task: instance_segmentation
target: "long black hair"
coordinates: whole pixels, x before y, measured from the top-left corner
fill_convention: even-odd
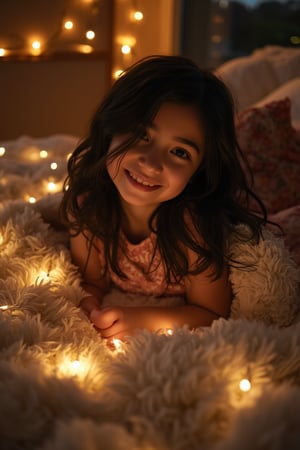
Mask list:
[[[165,102],[193,105],[201,118],[205,135],[204,158],[189,184],[177,197],[160,204],[149,220],[150,229],[157,234],[157,246],[166,269],[166,277],[169,282],[173,279],[179,280],[188,274],[200,273],[211,266],[215,277],[219,277],[227,264],[235,264],[225,252],[227,238],[238,223],[246,224],[250,234],[240,235],[240,239],[254,239],[257,243],[261,236],[262,225],[267,221],[267,215],[264,205],[251,189],[243,167],[248,167],[236,139],[233,102],[230,92],[222,81],[209,71],[200,69],[192,60],[179,56],[150,56],[128,68],[114,84],[94,114],[88,135],[74,151],[68,163],[68,176],[65,182],[61,212],[72,233],[76,235],[87,230],[91,246],[95,237],[103,241],[107,271],[108,265],[121,276],[126,277],[118,265],[118,250],[122,216],[118,193],[107,172],[107,159],[121,156],[141,137],[145,129],[153,120],[161,105]],[[128,134],[129,138],[108,157],[108,150],[113,137],[120,133]],[[198,254],[198,261],[193,267],[189,266],[183,247],[188,247]],[[195,229],[204,240],[205,246],[197,241],[191,232],[186,220],[187,211]],[[256,204],[255,211],[250,209],[250,200]]]

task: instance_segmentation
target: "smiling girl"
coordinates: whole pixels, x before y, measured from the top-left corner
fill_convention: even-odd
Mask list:
[[[103,338],[124,338],[140,329],[156,330],[169,327],[187,325],[191,328],[210,325],[212,321],[229,315],[232,294],[228,276],[232,262],[227,253],[228,238],[238,223],[246,224],[250,234],[240,236],[240,240],[260,239],[262,227],[266,221],[266,212],[263,205],[248,186],[240,162],[241,153],[236,141],[234,123],[234,111],[231,96],[224,84],[212,74],[201,69],[191,60],[177,56],[154,56],[145,59],[128,69],[115,83],[94,115],[88,137],[77,147],[68,163],[68,176],[62,206],[64,217],[69,225],[72,257],[82,274],[82,284],[86,294],[81,301],[81,306]],[[157,299],[157,306],[102,306],[103,297],[113,288],[138,296],[149,295]],[[183,297],[183,304],[176,306],[162,306],[162,299],[174,295]],[[250,197],[257,202],[257,214],[248,208]]]

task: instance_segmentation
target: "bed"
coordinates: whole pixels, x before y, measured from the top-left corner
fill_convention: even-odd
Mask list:
[[[236,72],[249,64],[267,66],[273,77],[272,89],[240,104],[236,125],[239,141],[245,150],[254,169],[256,187],[266,202],[272,218],[281,224],[285,233],[284,239],[277,238],[270,229],[265,232],[265,242],[258,245],[238,244],[232,237],[231,252],[240,258],[257,261],[257,271],[249,273],[232,270],[230,275],[235,295],[229,320],[218,319],[211,327],[191,331],[186,328],[161,330],[156,333],[142,331],[125,343],[117,341],[110,348],[99,337],[78,307],[81,294],[80,277],[70,258],[67,233],[56,226],[54,220],[68,156],[78,141],[77,136],[55,135],[40,138],[21,136],[17,139],[0,143],[0,265],[0,449],[79,450],[107,449],[112,450],[190,450],[281,449],[298,450],[300,445],[300,319],[299,315],[300,249],[300,126],[299,53],[277,48],[261,49],[254,54],[221,67],[218,73],[231,87],[236,98],[242,98]],[[286,74],[282,67],[288,58],[293,58],[294,75],[288,80],[275,83],[277,69]],[[135,298],[127,297],[121,300],[132,304]],[[107,301],[116,299],[114,291]],[[145,296],[145,304],[154,300]]]

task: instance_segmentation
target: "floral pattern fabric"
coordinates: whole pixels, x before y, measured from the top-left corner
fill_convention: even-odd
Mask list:
[[[288,97],[282,100],[275,101],[258,108],[258,107],[249,108],[239,115],[236,126],[238,141],[248,160],[254,176],[254,190],[261,198],[264,202],[269,213],[275,213],[281,210],[300,204],[300,134],[291,126],[291,103]]]
[[[154,233],[151,233],[150,236],[138,244],[133,244],[128,241],[122,233],[121,236],[121,243],[118,256],[118,262],[121,269],[126,275],[128,279],[123,279],[109,268],[109,276],[114,286],[128,293],[155,296],[180,296],[185,294],[185,289],[184,282],[179,283],[173,282],[168,285],[166,281],[166,272],[159,253],[156,249],[156,237]],[[100,263],[104,266],[103,244],[99,239],[96,245],[99,252]]]

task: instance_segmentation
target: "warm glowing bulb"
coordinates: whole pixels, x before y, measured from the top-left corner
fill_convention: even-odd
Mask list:
[[[122,69],[118,69],[114,71],[113,75],[114,79],[118,79],[123,73],[124,71]]]
[[[251,383],[248,379],[244,378],[246,379],[242,379],[239,384],[241,390],[245,392],[248,392],[251,388]]]
[[[87,44],[78,44],[77,49],[78,47],[78,51],[85,54],[89,54],[93,52],[93,47],[91,45]]]
[[[28,201],[31,205],[32,204],[36,203],[36,198],[32,196],[31,195],[28,199]]]
[[[70,368],[71,368],[73,372],[76,372],[80,369],[81,365],[80,361],[76,360],[72,361],[70,364]]]
[[[49,273],[43,270],[41,270],[38,275],[36,279],[36,282],[48,282],[50,281],[50,277]]]
[[[71,20],[66,20],[64,23],[64,28],[67,30],[71,30],[73,28],[74,24]]]
[[[92,30],[88,30],[86,33],[86,38],[90,40],[94,39],[95,37],[95,32]]]
[[[41,48],[41,44],[40,41],[36,40],[34,41],[33,41],[31,45],[34,50],[39,50]]]
[[[166,330],[167,335],[173,335],[173,329],[169,328]]]
[[[5,147],[0,147],[0,157],[4,156],[4,155],[6,151]]]
[[[85,376],[89,370],[90,367],[88,361],[84,360],[81,360],[77,359],[73,360],[69,357],[67,356],[59,363],[58,364],[58,368],[60,373],[65,376],[70,376],[74,377],[81,378]]]
[[[40,153],[40,157],[43,158],[47,158],[48,156],[48,152],[45,150],[41,150]]]
[[[0,310],[4,311],[9,309],[8,305],[1,305],[0,308]]]
[[[113,337],[112,342],[113,344],[115,349],[117,352],[121,352],[123,349],[123,343],[120,339],[114,338]]]
[[[123,46],[122,44],[121,51],[122,53],[127,55],[128,54],[132,53],[131,52],[131,48],[128,44],[124,44]]]
[[[0,48],[0,57],[5,56],[6,52],[7,51],[3,48]]]
[[[143,13],[140,11],[135,11],[133,15],[134,19],[137,21],[141,21],[143,18]]]
[[[48,186],[48,191],[54,191],[56,188],[56,183],[54,182],[48,182],[47,188]]]
[[[50,164],[50,168],[53,170],[56,170],[58,166],[59,165],[55,162],[53,162]]]

